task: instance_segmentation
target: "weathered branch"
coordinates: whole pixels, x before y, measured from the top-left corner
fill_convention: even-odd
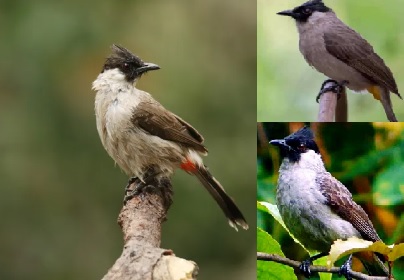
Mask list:
[[[163,280],[196,279],[198,268],[194,262],[175,257],[174,253],[170,250],[163,249],[159,248],[161,240],[161,225],[166,219],[167,212],[172,202],[172,187],[169,179],[163,179],[155,182],[144,188],[140,194],[128,201],[126,205],[122,208],[118,218],[118,222],[123,232],[124,245],[122,254],[104,277],[103,280]]]
[[[266,261],[271,261],[283,264],[289,266],[293,268],[299,268],[301,262],[293,260],[274,254],[270,254],[259,252],[257,252],[257,260]],[[388,280],[388,277],[380,276],[371,276],[358,272],[354,271],[350,271],[349,274],[352,278],[360,280]],[[338,274],[341,268],[336,267],[328,268],[324,266],[319,266],[311,265],[310,268],[311,272],[318,272],[327,273]]]
[[[344,86],[339,96],[339,99],[336,93],[332,91],[332,88],[337,85],[333,81],[329,81],[324,84],[322,88],[330,90],[324,92],[321,96],[319,100],[319,109],[317,121],[320,122],[334,122],[334,120],[337,122],[347,122],[348,120],[347,102],[346,89]]]
[[[346,91],[346,87],[343,87],[343,90],[341,91],[339,99],[337,100],[336,113],[335,121],[338,122],[348,122],[348,104]]]

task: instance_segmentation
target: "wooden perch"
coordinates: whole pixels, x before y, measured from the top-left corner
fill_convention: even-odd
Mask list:
[[[162,179],[142,189],[141,193],[130,200],[122,208],[118,218],[118,223],[122,229],[124,242],[123,252],[102,280],[180,280],[196,279],[198,268],[194,262],[176,257],[172,251],[160,248],[161,238],[161,228],[162,224],[166,219],[167,212],[172,202],[172,196],[173,190],[169,179]]]
[[[334,122],[334,118],[336,122],[347,122],[348,120],[347,102],[346,89],[347,88],[343,87],[338,99],[338,94],[337,94],[331,90],[335,86],[335,82],[329,81],[324,83],[322,89],[329,89],[328,91],[324,92],[321,96],[319,100],[319,111],[317,121],[320,122]]]

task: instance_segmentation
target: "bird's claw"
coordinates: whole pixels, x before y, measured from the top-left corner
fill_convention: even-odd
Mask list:
[[[344,277],[348,280],[352,280],[352,277],[350,276],[352,261],[352,255],[350,255],[346,262],[341,266],[338,274],[340,275],[338,276],[346,276]]]
[[[307,278],[310,278],[311,274],[310,265],[311,267],[312,263],[311,259],[307,259],[309,260],[302,261],[302,262],[299,267],[299,269],[303,275]]]
[[[343,81],[340,83],[337,82],[337,81],[330,79],[325,80],[322,85],[319,93],[316,98],[316,102],[319,103],[319,100],[322,94],[323,94],[330,91],[335,93],[337,94],[337,98],[339,99],[343,90],[344,86],[348,83],[347,81]]]
[[[141,192],[143,188],[147,186],[147,184],[146,184],[136,177],[131,177],[128,181],[128,183],[125,188],[125,193],[123,202],[125,206],[126,204],[126,203]],[[131,187],[133,183],[135,187],[131,188]]]

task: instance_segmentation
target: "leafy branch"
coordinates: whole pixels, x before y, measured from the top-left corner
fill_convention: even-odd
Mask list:
[[[293,268],[299,268],[301,262],[297,261],[284,257],[274,254],[270,254],[259,252],[257,252],[257,260],[264,261],[270,261],[275,262],[289,266]],[[359,272],[353,271],[349,271],[349,274],[352,278],[360,280],[388,280],[388,277],[380,276],[370,276]],[[310,265],[311,272],[319,272],[326,273],[339,274],[340,268],[336,267],[332,267],[329,269],[325,266]]]

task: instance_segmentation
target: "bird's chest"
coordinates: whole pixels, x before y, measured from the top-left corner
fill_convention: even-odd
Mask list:
[[[315,171],[308,169],[297,169],[281,172],[279,177],[277,191],[277,203],[282,215],[288,220],[293,220],[300,216],[303,213],[310,212],[312,208],[321,203],[325,200],[315,182],[316,175]]]
[[[102,92],[99,92],[96,97],[95,108],[97,127],[102,142],[107,145],[111,142],[114,142],[118,140],[124,132],[130,128],[130,123],[133,110],[139,103],[136,99],[131,97],[130,94],[122,91],[120,94],[109,96]]]
[[[328,54],[325,47],[324,36],[323,32],[320,32],[314,29],[307,28],[300,34],[299,41],[299,47],[300,51],[308,63],[315,68],[322,68],[320,66],[328,64],[323,60],[328,57]]]
[[[306,246],[313,249],[326,247],[325,243],[324,233],[320,230],[323,226],[322,216],[327,216],[329,211],[325,207],[325,198],[321,193],[315,182],[316,175],[314,171],[307,169],[300,169],[291,171],[281,172],[278,182],[277,193],[277,205],[283,220],[292,234]]]

